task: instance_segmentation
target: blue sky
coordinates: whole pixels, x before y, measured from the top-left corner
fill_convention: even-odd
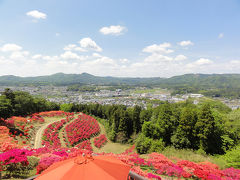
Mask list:
[[[60,0],[0,0],[0,75],[7,75],[34,76],[51,74],[59,72],[70,73],[80,73],[85,72],[101,76],[142,77],[167,77],[189,73],[240,73],[240,0],[234,0],[109,0]]]

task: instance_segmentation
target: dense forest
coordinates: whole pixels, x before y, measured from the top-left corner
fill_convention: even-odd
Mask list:
[[[171,104],[167,102],[162,102],[162,104],[153,109],[150,105],[147,109],[142,109],[140,106],[128,107],[121,105],[108,105],[90,104],[66,105],[65,108],[70,111],[79,111],[93,115],[97,117],[101,118],[101,122],[105,125],[110,139],[115,142],[126,143],[136,142],[136,147],[139,153],[147,153],[155,151],[160,151],[167,146],[173,146],[180,149],[186,148],[189,149],[197,150],[211,154],[223,154],[240,142],[240,130],[239,121],[240,111],[238,110],[233,111],[219,101],[208,100],[200,104],[195,105],[189,100],[185,102]]]
[[[213,97],[217,97],[240,98],[240,74],[188,74],[179,76],[175,76],[170,78],[161,78],[157,77],[153,78],[128,78],[106,77],[93,76],[93,75],[85,73],[79,74],[70,74],[58,73],[48,76],[29,77],[7,76],[0,76],[0,86],[22,86],[26,85],[30,86],[47,85],[65,86],[69,86],[68,90],[81,91],[85,92],[87,90],[93,91],[97,90],[93,85],[98,86],[102,85],[107,86],[111,86],[111,89],[127,89],[133,87],[139,87],[137,86],[152,88],[156,87],[165,88],[172,91],[172,94],[198,93],[205,94],[203,95]]]
[[[13,92],[11,89],[7,88],[4,92],[1,93],[0,100],[0,120],[1,118],[5,119],[12,116],[24,116],[38,112],[53,110],[57,110],[59,109],[59,105],[55,103],[51,102],[48,101],[43,98],[35,97],[31,96],[29,93],[21,91],[17,91]]]

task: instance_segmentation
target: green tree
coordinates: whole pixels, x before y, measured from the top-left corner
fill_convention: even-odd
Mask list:
[[[35,106],[33,97],[28,93],[27,92],[17,91],[18,92],[14,92],[15,96],[14,103],[15,103],[14,106],[14,115],[18,116],[22,116],[34,113],[35,111]]]
[[[5,119],[11,116],[13,112],[12,105],[11,106],[11,101],[8,99],[7,99],[5,95],[1,95],[3,96],[0,96],[0,119],[3,118]]]
[[[141,130],[141,124],[140,119],[141,107],[136,105],[135,107],[134,105],[132,116],[133,127],[133,131],[137,133]]]
[[[211,146],[211,142],[212,143],[216,144],[211,140],[214,140],[214,130],[215,126],[214,117],[210,108],[210,105],[208,104],[204,104],[201,109],[198,120],[196,123],[195,127],[197,132],[197,136],[198,136],[200,141],[199,144],[199,148],[205,151],[206,152],[211,152],[209,146]]]
[[[140,114],[140,122],[142,126],[145,121],[150,121],[151,120],[152,112],[151,110],[145,110],[145,109],[141,111]]]
[[[172,108],[170,103],[166,102],[168,103],[163,104],[161,107],[158,117],[158,123],[160,127],[160,137],[162,137],[164,142],[168,145],[171,144],[171,140],[170,140],[174,130],[174,124],[175,118],[174,120]]]
[[[240,142],[240,109],[238,109],[231,112],[232,113],[227,114],[226,119],[225,127],[226,127],[230,135],[230,137],[236,141]]]
[[[145,121],[142,127],[142,133],[145,134],[143,135],[152,139],[159,139],[161,136],[161,129],[159,125],[160,124],[153,123],[152,121],[146,122],[148,121]]]
[[[72,110],[73,104],[61,104],[60,106],[60,110],[61,110],[65,112],[72,112]]]
[[[138,153],[143,154],[147,153],[151,147],[152,143],[152,139],[151,139],[147,137],[146,137],[141,133],[136,140],[136,149]]]
[[[195,125],[198,119],[197,114],[197,112],[190,106],[188,106],[184,108],[183,107],[182,111],[178,127],[177,127],[176,131],[172,137],[171,136],[171,141],[176,148],[192,148],[194,149],[198,147],[197,142],[196,132],[194,130]]]
[[[12,102],[11,103],[13,107],[15,103],[14,104],[15,96],[14,92],[9,88],[6,88],[4,92],[3,91],[3,95],[5,95],[7,99],[8,99]]]

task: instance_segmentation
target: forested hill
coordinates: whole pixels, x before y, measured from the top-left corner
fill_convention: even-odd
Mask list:
[[[168,85],[192,85],[190,86],[200,85],[204,87],[216,87],[220,88],[228,86],[233,87],[240,87],[240,74],[186,74],[184,75],[176,76],[169,78],[163,80],[162,83],[164,83]]]
[[[58,73],[51,75],[47,76],[29,77],[21,77],[9,75],[10,76],[0,76],[0,85],[12,86],[17,85],[50,85],[65,86],[77,84],[84,85],[88,85],[92,84],[97,85],[119,85],[142,86],[158,86],[164,88],[173,89],[173,94],[194,93],[201,93],[205,95],[212,96],[238,97],[240,97],[240,74],[188,74],[166,78],[155,77],[151,78],[131,78],[105,77],[96,76],[89,74],[85,73],[79,74],[70,74]]]
[[[157,77],[149,78],[127,78],[109,77],[111,76],[105,77],[95,76],[87,73],[77,74],[70,74],[58,73],[52,75],[32,77],[22,77],[10,75],[0,76],[0,85],[22,85],[26,84],[59,85],[84,84],[109,85],[117,85],[121,84],[132,85],[158,85],[170,87],[179,86],[188,86],[215,87],[220,88],[227,87],[233,87],[240,88],[240,74],[187,74],[178,76],[174,76],[170,78],[161,78]]]
[[[240,96],[240,74],[185,74],[187,75],[176,76],[163,80],[160,84],[160,86],[164,88],[173,89],[173,94],[195,93],[200,93],[206,95],[206,96],[223,97],[239,98]]]
[[[162,80],[163,79],[158,77],[154,78],[127,78],[109,77],[111,76],[105,77],[95,76],[87,73],[77,74],[70,74],[59,73],[47,76],[27,77],[21,77],[9,75],[7,76],[0,76],[0,85],[26,85],[30,84],[35,85],[66,85],[79,84],[83,84],[88,85],[86,84],[105,85],[119,85],[123,84],[130,85],[154,85],[159,84]]]

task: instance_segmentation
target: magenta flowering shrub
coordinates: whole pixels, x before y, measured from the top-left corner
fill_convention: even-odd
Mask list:
[[[222,172],[226,178],[228,180],[239,180],[240,178],[240,169],[236,169],[232,167],[230,168],[229,168],[222,170]]]
[[[14,149],[0,154],[0,173],[2,170],[6,172],[5,173],[6,178],[10,178],[12,176],[19,176],[19,174],[23,175],[28,173],[27,167],[29,163],[27,157],[32,155],[31,151],[24,149]]]
[[[62,150],[58,151],[55,151],[51,154],[57,155],[61,157],[68,157],[68,153],[66,151]]]
[[[66,129],[67,138],[71,146],[73,146],[82,141],[89,139],[94,136],[95,136],[100,132],[100,128],[98,124],[97,120],[90,116],[83,114],[81,115],[79,115],[77,119],[76,119],[72,122],[66,126],[65,131]]]
[[[54,163],[62,160],[63,158],[60,156],[53,154],[45,153],[47,154],[42,155],[38,165],[37,168],[37,174],[39,174],[44,170],[48,168],[48,167]]]
[[[169,176],[182,177],[183,169],[180,167],[176,165],[172,164],[171,166],[168,164],[162,164],[156,172],[158,174],[168,175]]]
[[[107,143],[107,139],[105,135],[103,134],[101,135],[100,136],[95,138],[94,140],[94,144],[97,148],[101,148],[102,147]]]
[[[132,167],[131,171],[136,173],[149,179],[161,179],[160,175],[175,177],[179,178],[188,178],[208,180],[218,180],[222,179],[229,180],[240,180],[240,169],[229,168],[224,170],[220,170],[217,165],[210,163],[211,162],[196,163],[189,161],[184,160],[180,160],[176,163],[174,163],[169,159],[163,155],[158,153],[153,153],[149,155],[149,158],[145,159],[140,157],[139,154],[133,153],[129,154],[129,149],[125,152],[120,154],[107,153],[109,154],[102,153],[108,156],[112,156],[126,163]],[[16,149],[0,154],[0,161],[2,165],[5,164],[9,171],[13,172],[16,171],[19,166],[28,167],[27,156],[36,156],[40,158],[37,168],[37,173],[40,173],[54,163],[59,161],[78,156],[82,156],[84,154],[92,154],[92,152],[86,148],[82,149],[74,148],[61,148],[43,147],[45,148],[33,149],[29,150],[23,149]],[[77,146],[86,146],[90,145],[90,141],[84,141]],[[17,164],[18,166],[14,166]]]
[[[11,150],[0,154],[0,161],[1,165],[15,164],[20,163],[23,165],[27,165],[28,163],[27,156],[31,156],[32,154],[32,152],[28,150],[24,149],[13,149]]]
[[[153,179],[161,180],[161,177],[151,173],[148,173],[147,176],[148,178]]]

